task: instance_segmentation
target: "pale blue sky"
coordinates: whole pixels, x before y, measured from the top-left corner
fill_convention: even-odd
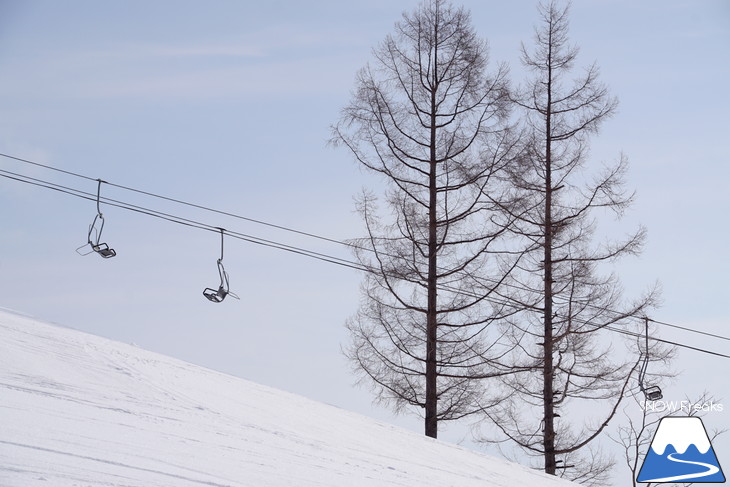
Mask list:
[[[389,33],[403,10],[417,6],[417,1],[127,2],[0,0],[0,151],[125,185],[340,239],[360,236],[363,228],[353,211],[352,196],[362,187],[379,183],[358,169],[347,152],[325,146],[331,125],[347,102],[356,71],[370,59],[370,50]],[[96,211],[92,203],[2,179],[0,183],[0,305],[71,326],[389,420],[389,412],[371,407],[367,391],[352,388],[353,378],[339,348],[348,341],[342,322],[357,309],[360,275],[355,271],[238,241],[228,242],[225,260],[233,290],[243,299],[215,305],[201,297],[203,287],[217,285],[218,236],[111,208],[103,210],[107,220],[104,237],[120,254],[110,261],[75,254]],[[649,228],[645,254],[618,267],[628,294],[660,281],[665,302],[654,318],[728,336],[729,164],[730,3],[723,1],[644,1],[604,0],[574,3],[571,27],[572,38],[581,48],[580,65],[598,61],[603,79],[620,101],[619,111],[591,146],[595,162],[614,160],[623,150],[631,162],[629,185],[637,190],[637,203],[624,222],[607,221],[603,228],[622,235],[640,222]],[[471,1],[462,2],[472,12],[475,29],[490,41],[493,61],[509,62],[515,82],[523,74],[517,58],[520,40],[529,41],[536,18],[535,2]],[[666,392],[671,399],[708,390],[730,402],[727,361],[683,350],[674,365],[685,372]],[[347,249],[240,221],[178,207],[105,187],[104,194],[221,226],[349,258]],[[95,185],[2,159],[0,167],[95,192]],[[662,328],[663,337],[728,354],[728,343]],[[708,419],[717,426],[730,426],[730,411]],[[457,440],[463,433],[447,430],[446,437]],[[397,420],[420,431],[418,421]],[[724,457],[730,459],[730,441],[726,440]]]

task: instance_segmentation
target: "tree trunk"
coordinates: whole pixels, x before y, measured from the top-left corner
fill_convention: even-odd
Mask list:
[[[548,67],[547,103],[546,115],[545,178],[545,226],[544,233],[545,237],[544,246],[544,307],[543,380],[544,432],[545,472],[553,476],[556,472],[553,380],[553,288],[552,249],[553,245],[552,210],[551,138],[551,106],[552,72]]]
[[[438,411],[437,380],[437,250],[437,210],[436,147],[436,115],[437,105],[436,100],[437,82],[437,52],[434,48],[433,82],[431,89],[431,108],[429,186],[429,214],[427,300],[426,334],[427,338],[426,372],[425,436],[437,438]],[[433,37],[437,40],[438,32],[436,28]]]

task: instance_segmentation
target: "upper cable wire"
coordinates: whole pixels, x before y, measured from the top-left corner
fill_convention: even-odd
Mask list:
[[[2,157],[91,181],[97,181],[98,185],[96,194],[0,168],[0,176],[9,179],[66,194],[87,200],[96,201],[98,213],[101,214],[99,204],[103,201],[106,205],[149,216],[192,228],[214,232],[247,242],[288,252],[364,272],[375,273],[376,270],[361,263],[319,252],[240,232],[225,230],[218,226],[141,206],[119,200],[100,196],[101,183],[124,190],[231,217],[353,248],[370,251],[368,247],[361,247],[347,242],[228,212],[114,183],[0,152]],[[730,337],[723,336],[657,320],[649,319],[653,323],[730,342]],[[729,359],[729,355],[650,336],[651,340],[701,352]],[[624,330],[608,325],[596,325],[586,321],[574,320],[590,326],[605,329],[635,337],[644,336],[628,330]],[[476,294],[449,286],[441,285],[439,289],[477,298]],[[508,301],[489,297],[486,301],[501,305],[510,305]],[[529,291],[531,289],[504,282],[506,286]],[[604,310],[617,315],[623,314],[614,310]]]

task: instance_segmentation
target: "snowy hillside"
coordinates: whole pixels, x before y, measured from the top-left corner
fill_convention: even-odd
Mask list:
[[[574,484],[501,460],[430,439],[352,413],[134,347],[52,325],[0,310],[0,487],[88,487],[92,486],[131,487],[200,487],[399,486],[567,486]]]

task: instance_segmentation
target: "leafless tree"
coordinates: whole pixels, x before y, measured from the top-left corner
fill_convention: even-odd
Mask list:
[[[484,276],[506,230],[490,222],[489,187],[509,163],[516,142],[504,126],[509,104],[504,66],[487,75],[487,44],[475,35],[468,12],[438,0],[428,0],[412,13],[405,13],[393,32],[374,52],[374,62],[359,72],[353,97],[333,131],[333,143],[347,147],[363,167],[382,176],[386,182],[385,209],[380,208],[374,195],[365,191],[356,206],[367,227],[367,237],[351,242],[361,263],[371,269],[362,286],[363,299],[359,311],[347,324],[353,340],[346,352],[362,379],[373,387],[377,398],[399,410],[413,406],[425,410],[425,434],[436,438],[438,421],[459,419],[474,411],[476,399],[481,396],[478,378],[493,376],[489,359],[502,352],[487,336],[492,322],[504,311],[487,301],[495,285],[485,286],[479,276]]]
[[[497,432],[491,439],[518,445],[521,449],[544,460],[544,471],[590,484],[602,484],[611,462],[592,443],[615,415],[639,364],[635,354],[615,350],[616,343],[623,343],[612,330],[640,324],[631,318],[643,315],[656,299],[653,291],[628,304],[621,296],[621,289],[615,275],[602,276],[603,267],[617,258],[639,253],[646,232],[641,228],[620,242],[597,243],[594,235],[596,214],[606,209],[620,216],[634,198],[622,188],[628,160],[622,155],[618,162],[596,171],[588,165],[588,139],[613,112],[618,104],[598,78],[598,68],[594,65],[579,73],[573,67],[578,51],[568,41],[568,9],[553,1],[539,5],[540,25],[535,29],[534,48],[522,47],[522,61],[534,77],[512,97],[521,111],[524,147],[519,166],[510,167],[511,196],[509,205],[501,205],[513,235],[522,241],[529,254],[519,262],[519,272],[512,272],[506,287],[508,297],[521,312],[508,320],[505,329],[516,348],[506,361],[519,372],[504,377],[504,402],[497,408],[483,408]]]

